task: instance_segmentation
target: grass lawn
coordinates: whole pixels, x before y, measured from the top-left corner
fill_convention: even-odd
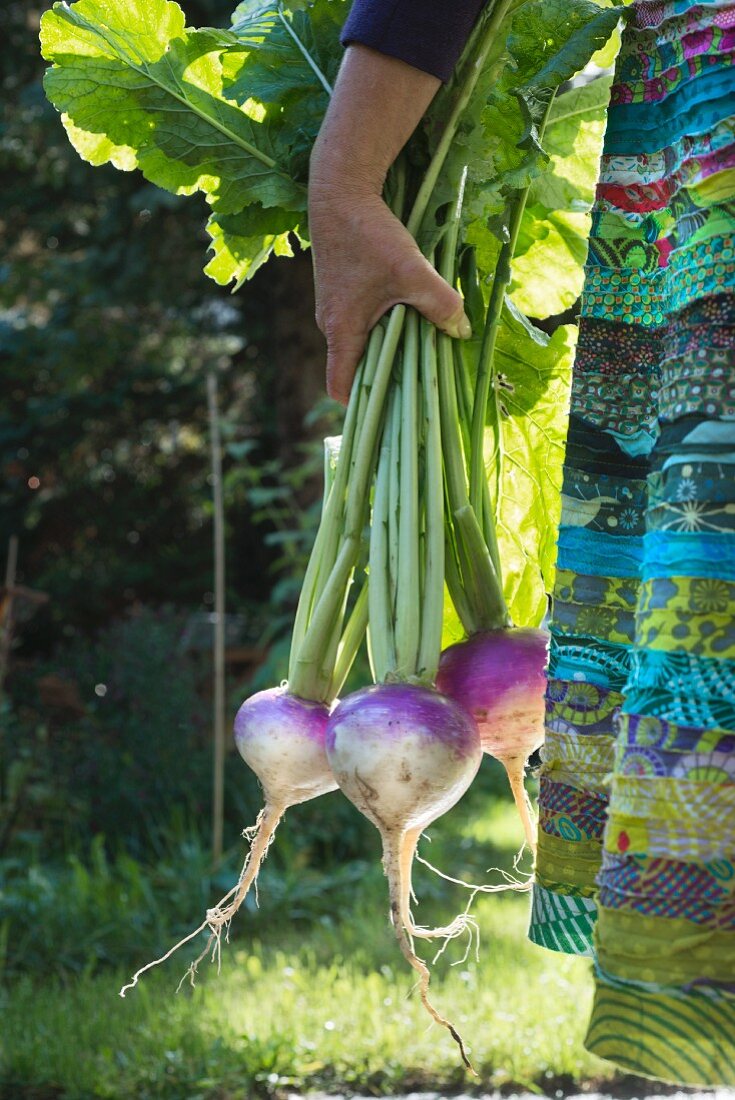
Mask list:
[[[549,1091],[586,1079],[611,1077],[612,1069],[583,1052],[582,1041],[591,998],[589,962],[541,951],[525,942],[528,894],[479,896],[473,908],[481,933],[479,958],[462,959],[465,946],[456,940],[436,965],[432,987],[435,1002],[461,1029],[481,1079],[475,1082],[461,1067],[456,1047],[447,1033],[430,1023],[412,989],[412,976],[393,941],[376,843],[374,867],[353,887],[352,901],[332,918],[328,909],[306,921],[281,922],[248,917],[237,938],[223,952],[221,974],[206,964],[195,989],[174,990],[187,961],[183,954],[147,976],[123,1001],[117,992],[126,974],[108,971],[46,982],[20,978],[0,992],[0,1093],[5,1097],[180,1097],[189,1100],[277,1094],[295,1088],[351,1089],[379,1094],[420,1087],[455,1089],[513,1084]],[[488,856],[508,867],[520,834],[511,806],[500,801],[490,813],[454,815],[454,831],[444,836],[436,826],[429,856],[451,873],[477,874],[477,860]],[[415,879],[421,922],[445,921],[465,902],[465,893],[440,881],[424,868],[417,868]],[[168,944],[140,943],[142,961]]]

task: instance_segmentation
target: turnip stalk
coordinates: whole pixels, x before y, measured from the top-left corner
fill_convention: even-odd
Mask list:
[[[306,571],[292,632],[291,654],[289,670],[289,681],[292,686],[296,677],[296,664],[316,603],[329,582],[329,576],[334,564],[339,545],[346,488],[354,473],[355,459],[354,453],[358,426],[364,417],[364,409],[368,400],[383,342],[383,327],[378,325],[371,334],[366,354],[358,369],[348,405],[336,467]]]
[[[386,394],[404,322],[405,306],[396,306],[392,311],[376,359],[375,368],[361,421],[356,427],[354,442],[350,448],[349,457],[340,454],[333,493],[336,489],[342,466],[344,470],[344,502],[337,496],[334,512],[330,512],[329,523],[340,523],[341,529],[336,556],[314,605],[308,624],[292,644],[292,659],[289,674],[289,688],[297,695],[307,698],[326,694],[328,688],[319,672],[326,638],[331,637],[344,604],[344,593],[359,558],[363,529],[367,516],[369,487],[375,467],[378,438],[383,421]],[[322,549],[316,542],[312,557]]]
[[[455,100],[438,142],[435,152],[423,178],[407,223],[408,230],[416,237],[421,227],[422,221],[464,113],[469,105],[492,48],[497,44],[499,27],[511,7],[512,0],[496,0],[488,17],[484,23],[480,22],[469,41],[463,55],[464,63],[460,67],[464,75],[457,86]]]
[[[451,593],[470,640],[452,647],[441,657],[437,687],[468,709],[477,722],[484,750],[504,764],[528,846],[535,852],[535,822],[522,779],[526,761],[543,739],[543,677],[546,655],[546,636],[540,631],[513,631],[503,595],[493,518],[489,507],[483,450],[485,415],[498,322],[510,273],[509,263],[498,267],[488,305],[475,393],[469,457],[465,457],[456,383],[465,384],[460,364],[456,363],[450,339],[440,333],[438,340],[440,391],[448,520],[455,557],[448,579]],[[450,215],[444,241],[440,273],[452,284],[455,279],[455,258],[466,171],[460,179],[457,201]],[[523,202],[519,200],[516,216],[511,223],[510,255],[515,244]],[[463,406],[467,406],[467,394],[461,390]],[[477,420],[477,409],[483,408],[481,422]],[[524,661],[516,659],[520,645]],[[475,297],[473,312],[479,308]]]
[[[363,584],[347,622],[341,637],[335,662],[330,687],[330,696],[337,698],[351,669],[366,633],[368,618],[368,584]]]
[[[494,376],[494,354],[506,292],[512,277],[512,262],[530,187],[526,187],[516,194],[510,207],[507,230],[507,239],[502,243],[497,261],[489,300],[487,308],[477,369],[472,413],[469,488],[470,500],[477,516],[482,516],[487,482],[485,468],[484,445],[484,433],[488,399]],[[542,138],[554,97],[551,93],[543,117],[538,126],[539,142]]]
[[[420,581],[420,554],[418,534],[420,527],[418,471],[418,450],[416,443],[418,428],[419,318],[415,311],[410,309],[406,320],[401,387],[400,480],[400,499],[398,537],[401,551],[398,557],[397,586],[398,596],[395,609],[395,640],[398,676],[406,670],[409,675],[417,666],[419,640],[415,625],[416,609],[419,605]]]
[[[439,359],[439,403],[442,426],[444,467],[447,487],[447,500],[454,532],[459,567],[472,604],[478,611],[479,619],[474,619],[472,626],[476,630],[490,620],[501,622],[508,619],[499,576],[474,510],[470,506],[460,424],[453,357],[453,341],[444,334],[438,334],[437,351]],[[457,199],[448,222],[440,269],[442,276],[450,283],[454,282],[454,264],[466,175],[466,167],[461,176]]]
[[[505,300],[505,294],[511,278],[511,261],[525,205],[526,191],[515,200],[509,226],[509,240],[501,245],[487,311],[479,358],[473,405],[470,462],[470,476],[469,495],[475,513],[480,517],[483,513],[483,488],[486,484],[484,445],[484,435],[487,405],[493,376],[493,362],[500,319]]]
[[[390,623],[394,615],[393,582],[397,565],[397,555],[388,549],[398,544],[389,510],[391,498],[390,484],[395,446],[391,448],[391,442],[397,443],[400,418],[400,391],[394,391],[389,402],[390,409],[381,444],[379,461],[374,491],[370,538],[370,579],[368,585],[369,629],[368,636],[372,672],[375,679],[383,679],[389,672],[394,674],[397,662],[395,642],[390,630]]]
[[[421,373],[423,392],[424,461],[426,486],[425,501],[425,549],[423,557],[425,567],[422,630],[419,645],[418,668],[436,677],[436,653],[440,650],[443,624],[443,586],[445,570],[445,549],[443,525],[443,496],[442,441],[439,410],[439,387],[436,351],[436,329],[422,318],[421,325]]]

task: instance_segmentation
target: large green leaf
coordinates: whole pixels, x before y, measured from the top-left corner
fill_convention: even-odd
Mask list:
[[[324,116],[342,55],[339,34],[347,7],[345,0],[312,0],[307,10],[284,10],[282,5],[274,5],[269,25],[257,6],[246,13],[240,5],[233,28],[237,37],[249,46],[247,51],[232,56],[225,86],[226,95],[242,105],[254,100],[267,106],[268,116],[278,128],[281,141],[289,147],[289,170],[293,177],[306,186],[310,152]]]
[[[584,272],[583,268],[588,248],[589,216],[585,214],[562,211],[554,213],[541,206],[529,206],[524,212],[518,250],[514,258],[509,292],[514,303],[522,312],[537,319],[543,319],[563,313],[574,305],[582,291]]]
[[[250,44],[252,52],[240,76],[228,89],[233,98],[242,101],[251,97],[264,102],[293,106],[294,98],[329,96],[342,55],[339,34],[347,6],[342,0],[314,0],[307,11],[285,11],[281,5],[273,5],[269,23],[263,13],[244,20],[242,9],[238,9],[233,18],[233,31],[237,37]],[[326,97],[319,105],[322,115],[326,107]]]
[[[572,306],[582,292],[583,266],[587,254],[589,227],[588,212],[593,201],[603,137],[610,78],[601,78],[579,88],[574,88],[560,96],[552,105],[543,140],[550,161],[531,184],[513,264],[513,278],[510,289],[512,300],[524,314],[540,319],[559,314]]]
[[[601,77],[579,87],[575,87],[556,97],[551,107],[544,135],[544,146],[550,158],[548,168],[539,179],[532,184],[529,196],[529,204],[541,203],[551,210],[588,211],[592,203],[597,177],[611,83],[611,77]]]
[[[301,211],[305,205],[305,190],[288,175],[289,150],[280,143],[266,116],[237,106],[223,91],[223,52],[236,41],[229,32],[186,29],[182,10],[170,0],[82,0],[72,5],[58,4],[42,18],[41,35],[43,56],[53,64],[44,77],[47,96],[61,113],[71,141],[82,157],[94,164],[110,162],[123,169],[139,168],[148,180],[178,195],[202,191],[212,207],[222,214],[240,211],[251,202]]]
[[[593,55],[605,45],[615,29],[620,17],[620,9],[616,7],[602,8],[591,0],[528,0],[515,13],[508,45],[517,67],[516,76],[520,87],[555,89],[585,67]]]
[[[208,221],[207,230],[212,240],[211,249],[213,255],[205,268],[205,273],[221,285],[236,283],[232,290],[237,290],[244,282],[252,277],[272,255],[283,256],[292,256],[291,233],[298,234],[300,216],[291,211],[277,210],[265,210],[256,206],[252,206],[239,213],[226,215],[213,214]]]
[[[562,470],[575,326],[558,327],[551,339],[534,327],[507,300],[499,330],[495,362],[496,375],[488,408],[485,449],[490,489],[494,505],[505,595],[513,621],[518,625],[539,625],[547,609],[547,595],[553,585],[556,537],[559,519]]]

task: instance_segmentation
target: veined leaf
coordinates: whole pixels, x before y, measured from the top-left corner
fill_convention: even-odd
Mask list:
[[[485,451],[491,497],[494,505],[505,595],[512,619],[518,625],[539,625],[546,611],[547,593],[552,590],[556,549],[556,533],[559,521],[562,468],[573,351],[576,327],[562,326],[550,338],[530,324],[510,302],[506,301],[498,337],[495,362],[496,374],[488,408]]]
[[[277,0],[243,0],[233,11],[231,17],[232,32],[241,43],[257,45],[274,25],[277,19],[278,7]]]
[[[538,319],[557,315],[572,307],[581,293],[584,274],[583,268],[588,248],[589,217],[585,214],[563,211],[551,212],[542,207],[530,206],[525,211],[519,238],[519,247],[512,264],[512,280],[508,291],[514,304],[524,313]]]
[[[550,159],[547,170],[532,184],[529,195],[529,204],[543,204],[548,210],[588,211],[593,202],[604,133],[606,111],[609,95],[610,79],[601,78],[583,87],[570,90],[553,103],[544,136],[544,144]]]
[[[279,4],[273,4],[272,22],[266,27],[262,18],[257,25],[260,32],[258,41],[252,43],[248,51],[231,55],[224,89],[227,96],[242,104],[254,100],[267,106],[268,115],[278,127],[280,138],[290,149],[289,169],[293,177],[306,185],[310,152],[324,116],[343,51],[339,41],[339,34],[346,8],[344,0],[312,0],[307,10],[287,11]]]
[[[543,139],[550,161],[531,184],[513,264],[513,280],[509,289],[513,301],[524,314],[541,319],[561,313],[575,302],[581,292],[583,280],[583,265],[587,255],[589,226],[588,212],[593,201],[603,137],[610,80],[603,78],[563,94],[552,105]]]
[[[342,53],[339,35],[346,7],[342,0],[314,0],[307,11],[285,11],[281,4],[271,4],[270,24],[262,17],[255,23],[261,32],[240,75],[227,90],[229,95],[240,102],[252,97],[265,103],[292,104],[294,99],[305,95],[330,96]],[[252,23],[245,21],[244,41],[252,41],[254,37]],[[243,21],[233,23],[233,31],[238,38],[243,37]],[[322,115],[326,107],[325,100],[318,105]]]
[[[594,53],[605,45],[616,27],[620,17],[620,9],[616,7],[603,8],[591,0],[527,0],[515,13],[508,47],[516,63],[519,86],[554,89],[585,67]]]
[[[300,215],[290,211],[259,208],[253,205],[241,213],[226,215],[212,214],[206,226],[212,240],[210,248],[214,255],[205,268],[205,273],[222,286],[234,282],[233,292],[258,271],[271,255],[293,256],[290,233],[298,234]]]
[[[605,114],[609,100],[612,77],[608,75],[599,77],[586,83],[574,87],[556,96],[551,106],[548,119],[546,133],[547,144],[553,145],[554,151],[561,155],[572,153],[577,129],[585,122],[604,122]]]
[[[41,28],[42,53],[52,64],[43,82],[49,99],[60,112],[73,145],[83,158],[94,164],[110,162],[126,170],[138,167],[149,181],[179,195],[202,190],[211,206],[222,214],[239,211],[252,202],[295,210],[305,208],[305,191],[287,172],[288,151],[272,134],[267,118],[258,121],[228,99],[223,90],[222,51],[235,40],[228,32],[186,29],[182,10],[171,0],[82,0],[72,5],[58,4],[43,16]]]

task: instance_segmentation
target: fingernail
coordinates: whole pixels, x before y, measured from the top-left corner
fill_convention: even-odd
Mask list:
[[[463,310],[458,317],[452,319],[445,325],[444,330],[448,335],[456,339],[468,340],[472,335],[472,328],[469,320]]]

